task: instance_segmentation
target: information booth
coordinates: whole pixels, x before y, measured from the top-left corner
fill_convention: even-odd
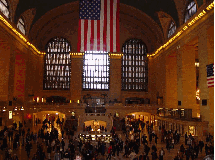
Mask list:
[[[112,141],[112,137],[111,134],[105,133],[98,133],[98,134],[94,132],[90,132],[92,133],[85,133],[79,134],[79,139],[85,142],[98,141],[104,142],[106,143],[110,143]]]

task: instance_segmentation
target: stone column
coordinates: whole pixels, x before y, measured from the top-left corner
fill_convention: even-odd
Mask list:
[[[12,64],[10,64],[10,59],[12,55],[10,45],[8,43],[0,41],[1,44],[0,49],[0,101],[7,101],[7,105],[8,104],[9,84],[9,79],[11,67]]]
[[[180,44],[177,48],[176,57],[177,55],[177,100],[179,103],[180,100],[181,104],[181,105],[178,104],[178,108],[183,108],[182,105],[183,98],[182,87],[182,50],[180,46]]]
[[[214,63],[214,26],[211,26],[207,31],[207,44],[208,60],[208,64],[210,64]],[[214,87],[210,87],[209,90],[209,103],[208,101],[210,111],[209,113],[210,117],[209,122],[209,133],[210,131],[211,135],[214,135]]]
[[[83,56],[81,55],[71,55],[71,81],[70,86],[71,96],[71,100],[75,102],[76,102],[81,99],[82,89],[82,80],[83,64]]]
[[[214,129],[213,130],[214,125],[214,87],[212,87],[208,88],[207,83],[207,73],[206,66],[210,64],[214,63],[214,38],[212,35],[214,34],[213,27],[208,28],[210,29],[204,28],[202,31],[199,36],[198,48],[199,62],[199,79],[200,99],[200,113],[202,121],[208,121],[209,123],[209,133],[210,131],[213,135]],[[202,105],[202,100],[206,100],[207,102],[207,104],[206,105]]]
[[[109,92],[109,96],[110,100],[118,99],[116,100],[120,101],[121,99],[121,55],[120,55],[121,53],[115,55],[111,53],[109,54],[110,56],[110,81]]]
[[[197,117],[196,102],[196,77],[195,58],[195,48],[194,46],[184,45],[182,51],[182,59],[181,57],[182,64],[181,68],[182,86],[182,96],[183,98],[182,103],[182,107],[186,108],[187,109],[192,109],[192,117]]]
[[[167,56],[166,57],[166,94],[165,99],[166,97],[165,103],[166,101],[166,107],[169,108],[178,108],[178,104],[177,89],[177,57],[176,52],[174,52]]]

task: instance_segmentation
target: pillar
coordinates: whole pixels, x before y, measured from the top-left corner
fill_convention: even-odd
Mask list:
[[[71,58],[72,59],[71,62],[71,81],[70,86],[71,96],[71,100],[75,102],[76,102],[81,99],[82,87],[82,80],[83,64],[83,56],[81,55],[72,55]]]
[[[193,45],[189,46],[190,45],[184,45],[182,49],[181,58],[181,64],[182,62],[181,71],[182,90],[182,107],[188,109],[192,109],[192,117],[197,117],[196,100],[196,77],[195,58],[195,48]]]
[[[212,25],[211,27],[207,29],[203,29],[199,36],[198,50],[199,60],[199,78],[200,98],[200,113],[202,121],[206,121],[209,122],[209,130],[208,130],[212,135],[214,132],[214,87],[212,87],[208,88],[207,83],[207,74],[206,65],[208,65],[214,63],[214,28]],[[206,100],[207,101],[207,105],[202,105],[202,100]]]
[[[211,26],[207,31],[207,44],[208,60],[208,64],[210,64],[214,63],[214,26]],[[210,87],[209,90],[209,94],[208,92],[209,96],[209,108],[210,112],[209,113],[210,117],[209,122],[209,133],[210,131],[211,135],[214,135],[214,87]]]
[[[165,99],[166,97],[165,103],[166,101],[166,107],[169,108],[178,108],[177,91],[177,57],[176,52],[174,52],[167,56],[166,57],[166,94]]]
[[[110,100],[118,99],[116,100],[120,101],[121,99],[121,56],[119,55],[115,55],[117,56],[110,55],[110,81],[109,92],[109,96]]]

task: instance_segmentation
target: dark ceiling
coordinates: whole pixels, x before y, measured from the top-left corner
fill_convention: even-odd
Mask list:
[[[174,0],[120,0],[120,3],[126,4],[134,7],[144,12],[152,18],[160,25],[160,24],[157,13],[158,11],[162,11],[168,13],[175,21],[177,26],[179,25],[179,21],[177,12]],[[19,17],[22,13],[28,9],[35,8],[36,8],[36,13],[35,17],[33,21],[33,24],[43,15],[50,10],[64,4],[72,2],[78,0],[20,0],[18,4],[15,16],[15,21],[17,21]]]

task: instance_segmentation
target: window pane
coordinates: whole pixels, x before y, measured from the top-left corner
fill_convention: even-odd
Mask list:
[[[172,21],[169,28],[168,34],[168,38],[172,36],[175,32],[176,30],[176,26],[174,22]]]
[[[148,78],[147,76],[143,77],[142,70],[147,67],[147,56],[146,47],[144,43],[141,40],[133,39],[132,40],[126,41],[123,46],[122,50],[126,51],[126,47],[129,45],[132,50],[131,49],[128,53],[124,52],[122,60],[122,90],[142,90],[147,91],[147,87],[144,89],[139,86],[144,85],[148,85],[146,79],[145,81],[143,80]]]
[[[24,22],[22,18],[20,18],[17,24],[17,28],[25,35],[25,26]]]
[[[71,61],[69,51],[70,53],[70,48],[64,48],[66,43],[68,47],[70,45],[66,39],[60,38],[54,38],[50,40],[46,46],[46,50],[47,52],[45,56],[45,60],[44,83],[44,89],[47,90],[69,90],[70,88],[71,64]]]
[[[92,53],[85,52],[83,64],[83,89],[88,90],[88,89],[92,90],[96,89],[103,90],[108,90],[109,88],[109,58],[108,53],[100,53],[96,52]],[[86,84],[91,84],[89,85]]]
[[[188,20],[197,12],[197,7],[195,2],[193,1],[191,1],[188,5],[185,12],[185,24],[187,21]]]
[[[7,0],[0,0],[0,10],[8,19],[9,17],[9,12],[8,5],[6,1]]]

